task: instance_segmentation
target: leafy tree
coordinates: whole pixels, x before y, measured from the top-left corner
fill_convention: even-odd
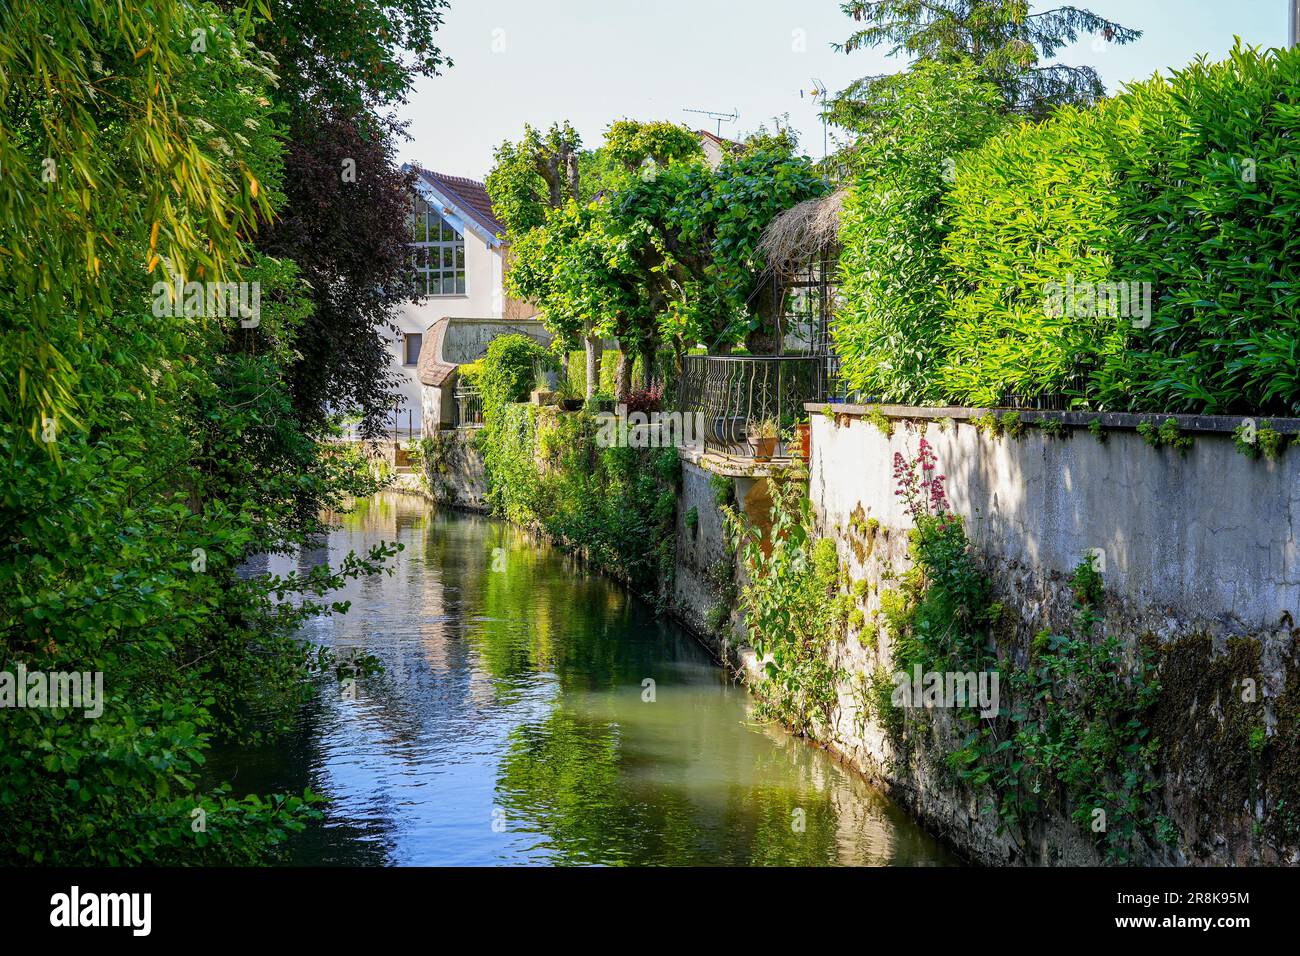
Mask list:
[[[703,160],[703,149],[696,134],[682,125],[664,121],[644,122],[621,120],[612,124],[606,134],[603,152],[628,171],[637,171],[649,160],[659,166],[666,166],[674,162]]]
[[[748,150],[726,157],[716,171],[698,163],[673,166],[662,174],[633,181],[617,199],[620,234],[639,238],[643,249],[660,257],[653,267],[673,279],[678,300],[667,314],[667,332],[678,352],[700,341],[712,349],[726,350],[743,339],[755,350],[773,349],[773,308],[778,305],[757,246],[764,230],[773,217],[799,202],[822,195],[828,186],[808,160],[780,150]]]
[[[514,251],[511,272],[521,268],[521,259],[528,251],[546,243],[542,236],[531,242],[523,242],[530,232],[545,228],[550,216],[578,201],[581,195],[581,138],[567,122],[554,125],[544,134],[527,124],[520,142],[503,142],[494,153],[494,164],[485,182],[495,212],[507,226],[508,238]],[[556,327],[566,330],[560,344],[565,350],[578,337],[582,341],[586,356],[586,390],[589,398],[599,389],[602,342],[595,328],[597,316],[582,314],[579,329],[571,329],[568,322],[576,314],[566,305],[563,293],[548,286],[548,271],[540,261],[528,271],[524,282],[507,279],[514,295],[534,301],[545,310],[543,303],[549,301],[552,308],[559,306]]]
[[[348,116],[405,103],[417,76],[434,76],[453,63],[436,44],[436,34],[443,22],[443,11],[449,7],[448,0],[257,0],[265,16],[257,22],[256,44],[274,55],[279,66],[278,100],[295,107],[294,130],[303,129],[316,109],[325,108]]]
[[[947,63],[974,62],[1003,92],[1008,109],[1040,117],[1060,104],[1087,105],[1104,96],[1104,86],[1094,67],[1048,63],[1062,47],[1077,41],[1080,35],[1094,35],[1106,43],[1126,44],[1141,37],[1141,33],[1082,8],[1066,5],[1031,14],[1029,0],[849,0],[841,5],[844,12],[863,26],[836,48],[848,53],[863,47],[888,45],[890,54],[905,53],[916,61]]]
[[[78,426],[77,359],[61,349],[55,330],[70,309],[92,324],[106,320],[116,308],[117,276],[154,277],[219,280],[231,275],[258,220],[270,215],[270,198],[240,146],[248,122],[267,122],[266,110],[246,96],[240,110],[202,110],[198,77],[230,96],[241,95],[222,80],[234,71],[270,75],[263,56],[210,7],[165,0],[155,4],[129,0],[110,6],[82,0],[57,5],[23,1],[0,7],[0,171],[5,186],[0,191],[0,307],[5,329],[0,405],[7,420],[24,420],[33,438]],[[190,52],[190,34],[212,46],[212,56]],[[57,455],[60,445],[47,441],[44,447]]]
[[[515,238],[544,224],[548,212],[580,199],[580,166],[581,136],[567,123],[554,125],[545,134],[526,124],[523,137],[517,142],[504,141],[494,152],[494,164],[486,179],[487,190],[492,200],[494,211]]]
[[[99,672],[105,692],[100,716],[39,707],[6,710],[0,725],[0,855],[9,860],[60,863],[254,862],[265,858],[311,817],[313,797],[234,796],[200,782],[205,751],[214,735],[246,740],[285,725],[329,656],[313,653],[295,634],[304,617],[340,608],[323,600],[345,577],[374,572],[390,548],[282,580],[237,573],[250,554],[293,548],[323,529],[319,518],[300,509],[303,497],[332,506],[370,487],[356,459],[321,455],[320,432],[303,429],[292,415],[286,369],[312,305],[294,264],[253,254],[248,238],[280,204],[281,139],[267,62],[249,40],[250,18],[206,4],[124,0],[117,5],[20,3],[0,9],[0,147],[5,181],[0,196],[0,257],[15,280],[2,287],[6,332],[0,354],[0,392],[14,403],[0,422],[0,671]],[[256,282],[261,293],[256,326],[171,293],[171,280]],[[28,415],[40,416],[34,442]]]
[[[383,112],[405,101],[417,76],[434,76],[451,64],[435,42],[447,0],[264,0],[266,16],[255,21],[257,45],[275,54],[280,80],[270,94],[286,113],[288,129],[285,180],[286,203],[276,227],[259,240],[262,250],[297,261],[311,288],[315,307],[304,330],[292,380],[296,415],[312,425],[339,411],[360,413],[362,434],[377,436],[397,397],[388,370],[393,310],[414,295],[408,255],[410,180],[397,165],[395,142],[405,131]]]
[[[412,180],[396,163],[392,130],[367,112],[351,116],[336,110],[323,110],[291,138],[284,153],[286,203],[273,228],[265,232],[259,244],[269,254],[294,260],[312,291],[314,306],[301,331],[292,371],[294,411],[303,422],[321,422],[329,409],[361,412],[361,434],[377,438],[395,401],[395,383],[387,342],[396,329],[390,317],[401,302],[414,298],[408,246]],[[355,168],[355,180],[342,174]]]

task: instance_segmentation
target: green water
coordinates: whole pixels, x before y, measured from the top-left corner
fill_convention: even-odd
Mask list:
[[[296,559],[301,568],[389,539],[405,544],[391,575],[354,582],[342,596],[353,603],[348,615],[313,621],[305,636],[345,654],[354,649],[380,658],[385,673],[359,681],[352,697],[331,683],[305,711],[297,733],[273,747],[216,756],[216,769],[242,789],[316,791],[331,798],[324,823],[294,842],[293,862],[404,865],[579,864],[687,865],[929,865],[953,862],[904,812],[824,752],[752,718],[748,692],[732,684],[691,636],[610,582],[494,520],[436,512],[418,498],[387,493],[364,502],[321,547]]]

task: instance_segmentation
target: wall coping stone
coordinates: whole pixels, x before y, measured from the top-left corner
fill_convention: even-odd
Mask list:
[[[1142,423],[1159,424],[1170,418],[1174,419],[1182,432],[1233,433],[1244,421],[1267,422],[1277,432],[1288,435],[1300,434],[1300,418],[1249,416],[1196,415],[1176,413],[1130,413],[1083,411],[1049,411],[1029,409],[968,407],[953,406],[934,407],[885,404],[807,403],[804,407],[810,413],[830,413],[861,417],[877,412],[891,419],[910,419],[970,421],[991,413],[997,415],[1010,411],[1018,413],[1021,421],[1028,423],[1039,421],[1059,421],[1067,425],[1085,427],[1098,419],[1103,427],[1118,429],[1135,429]]]

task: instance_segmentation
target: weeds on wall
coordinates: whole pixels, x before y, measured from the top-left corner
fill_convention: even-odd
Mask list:
[[[488,487],[487,501],[494,514],[540,532],[567,549],[580,554],[596,568],[624,581],[639,594],[661,602],[670,594],[674,568],[676,490],[680,482],[680,465],[675,448],[600,447],[597,443],[598,418],[587,410],[571,413],[522,403],[531,385],[538,347],[524,336],[504,336],[491,343],[478,380],[483,394],[484,426],[476,439],[482,452]]]
[[[1125,665],[1122,645],[1116,638],[1096,636],[1103,581],[1089,561],[1082,562],[1072,579],[1077,611],[1072,632],[1058,635],[1045,630],[1034,639],[1025,668],[998,657],[995,635],[1007,612],[993,599],[991,583],[975,561],[960,518],[950,512],[933,453],[923,438],[917,459],[909,461],[896,454],[894,470],[898,491],[914,523],[909,542],[910,567],[901,575],[899,589],[881,594],[885,626],[892,640],[893,670],[976,672],[995,669],[1011,695],[996,719],[981,719],[972,711],[958,711],[966,733],[961,745],[946,756],[946,763],[959,779],[986,794],[1004,829],[1023,838],[1046,811],[1062,805],[1111,862],[1128,862],[1139,840],[1172,840],[1172,823],[1149,812],[1149,798],[1158,786],[1155,770],[1158,746],[1144,720],[1159,696],[1159,683],[1144,653]],[[881,722],[898,737],[905,721]]]
[[[771,527],[765,535],[729,507],[723,514],[747,578],[738,595],[752,647],[763,662],[763,675],[757,687],[759,716],[780,721],[797,733],[812,736],[829,725],[843,671],[833,662],[832,645],[843,636],[852,601],[841,589],[841,569],[833,540],[815,537],[811,507],[802,474],[792,474],[772,481]]]

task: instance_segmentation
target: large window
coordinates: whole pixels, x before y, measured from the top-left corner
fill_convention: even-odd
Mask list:
[[[415,282],[418,292],[427,295],[464,295],[466,290],[464,238],[433,209],[417,196],[411,224],[411,234],[414,257]]]

